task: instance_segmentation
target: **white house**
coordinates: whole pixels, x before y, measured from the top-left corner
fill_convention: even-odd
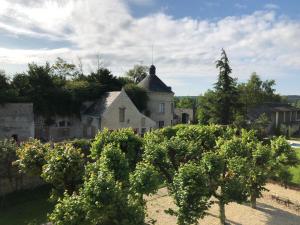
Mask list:
[[[174,94],[172,91],[171,87],[167,86],[156,74],[156,69],[154,65],[151,65],[149,72],[149,75],[144,78],[138,85],[146,90],[149,98],[148,104],[147,105],[149,116],[152,120],[156,122],[156,128],[161,128],[167,126],[173,125],[174,123],[173,118],[174,120]]]
[[[83,137],[94,137],[97,131],[107,128],[110,130],[112,130],[131,127],[137,134],[142,134],[151,129],[155,127],[156,123],[151,119],[139,112],[139,111],[131,100],[126,93],[124,89],[120,91],[106,93],[103,97],[89,106],[82,115]]]

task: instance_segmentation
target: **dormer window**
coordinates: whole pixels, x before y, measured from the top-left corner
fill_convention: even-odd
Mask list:
[[[160,103],[159,106],[159,113],[165,113],[165,103]]]

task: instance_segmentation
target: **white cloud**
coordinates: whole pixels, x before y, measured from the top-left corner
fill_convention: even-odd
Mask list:
[[[167,79],[176,85],[175,80],[182,76],[199,77],[201,83],[201,77],[214,76],[217,72],[214,65],[215,60],[219,56],[221,48],[225,48],[230,58],[235,76],[245,77],[254,71],[265,75],[279,76],[292,69],[300,72],[300,45],[299,41],[300,33],[300,22],[277,16],[272,10],[259,11],[249,15],[223,18],[217,21],[199,20],[187,17],[176,19],[164,12],[160,12],[140,18],[135,18],[131,15],[127,0],[44,0],[23,2],[19,0],[2,0],[0,11],[0,28],[9,34],[68,41],[73,44],[74,48],[47,49],[47,47],[37,50],[9,49],[2,45],[0,52],[0,65],[23,64],[33,61],[42,62],[53,59],[57,56],[64,57],[76,63],[77,57],[81,57],[87,70],[95,68],[96,55],[100,54],[103,60],[113,72],[120,75],[130,67],[141,60],[146,64],[151,64],[151,46],[154,45],[154,54],[158,72],[163,79]]]

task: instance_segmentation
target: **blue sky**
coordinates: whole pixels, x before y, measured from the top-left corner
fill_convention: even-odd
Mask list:
[[[1,0],[0,17],[0,69],[4,69],[9,74],[24,71],[28,62],[34,62],[42,64],[48,61],[53,62],[56,57],[62,57],[71,62],[78,64],[80,59],[87,73],[96,67],[97,55],[100,55],[102,62],[116,75],[121,76],[135,64],[141,63],[148,66],[151,62],[152,54],[152,46],[154,46],[154,61],[157,68],[157,72],[161,79],[171,86],[177,95],[198,95],[210,88],[216,80],[217,72],[213,63],[219,56],[221,47],[226,50],[230,59],[234,77],[244,82],[254,70],[264,79],[275,79],[277,84],[276,89],[280,94],[300,94],[300,2],[296,0],[279,1],[253,0],[214,0],[208,1],[196,0],[63,0]]]

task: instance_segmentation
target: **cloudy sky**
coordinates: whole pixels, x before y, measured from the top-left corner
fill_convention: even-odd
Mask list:
[[[218,73],[213,62],[219,57],[221,48],[225,49],[230,59],[233,70],[233,76],[244,82],[254,70],[264,79],[275,79],[277,83],[277,92],[284,94],[300,94],[300,0],[294,0],[277,1],[265,0],[150,0],[0,0],[0,69],[4,69],[10,75],[16,72],[26,71],[27,62],[34,62],[42,64],[48,61],[53,62],[56,57],[61,57],[78,65],[78,58],[82,60],[84,70],[88,72],[96,68],[98,54],[105,66],[109,68],[115,75],[122,76],[124,72],[136,64],[150,65],[152,61],[152,45],[154,54],[154,61],[159,77],[166,83],[171,86],[177,95],[197,95],[212,87]]]

